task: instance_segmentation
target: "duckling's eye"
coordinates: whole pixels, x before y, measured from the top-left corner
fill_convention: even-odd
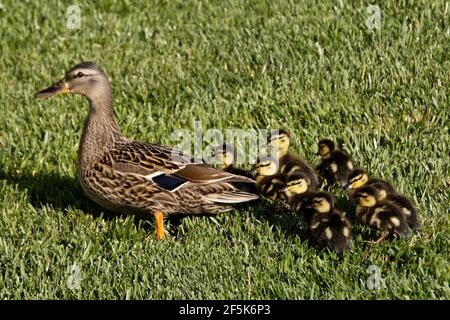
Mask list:
[[[80,78],[84,76],[84,73],[82,72],[78,72],[76,75],[76,77]]]

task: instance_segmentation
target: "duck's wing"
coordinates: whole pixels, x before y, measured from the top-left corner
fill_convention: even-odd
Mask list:
[[[151,181],[161,188],[171,191],[175,191],[188,184],[205,185],[224,182],[233,183],[255,183],[255,181],[247,177],[236,175],[213,168],[199,161],[193,162],[191,157],[175,149],[160,145],[134,141],[131,141],[116,147],[104,155],[100,161],[100,164],[121,174],[139,176]]]

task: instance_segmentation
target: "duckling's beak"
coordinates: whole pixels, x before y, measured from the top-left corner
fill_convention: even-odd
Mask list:
[[[281,189],[281,193],[287,196],[287,197],[291,197],[292,195],[291,191],[287,188],[289,187],[285,187]]]
[[[344,190],[348,191],[354,188],[352,186],[351,184],[346,184],[348,185],[343,185],[341,186],[345,189]]]
[[[68,93],[72,92],[67,82],[63,79],[50,87],[39,92],[35,94],[35,98],[43,99],[44,98],[48,98],[56,95]]]

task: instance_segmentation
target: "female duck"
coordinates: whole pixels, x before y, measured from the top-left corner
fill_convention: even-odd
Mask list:
[[[88,197],[102,206],[114,212],[131,213],[141,216],[153,214],[156,220],[157,238],[162,239],[165,235],[163,224],[164,214],[184,213],[185,214],[218,213],[230,210],[230,205],[257,199],[258,195],[242,190],[239,186],[256,183],[251,179],[218,170],[203,163],[192,163],[191,158],[172,148],[160,145],[130,140],[122,136],[114,116],[111,84],[104,72],[93,62],[82,62],[69,70],[64,78],[48,88],[37,93],[35,98],[45,98],[65,93],[72,93],[84,96],[89,100],[89,114],[85,123],[79,149],[79,177],[81,185]]]

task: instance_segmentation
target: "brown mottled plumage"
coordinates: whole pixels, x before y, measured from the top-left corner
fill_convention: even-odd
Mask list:
[[[107,209],[121,213],[131,213],[143,216],[154,213],[157,223],[157,237],[161,240],[164,236],[162,221],[163,214],[188,213],[220,213],[232,209],[230,205],[257,199],[257,195],[248,191],[245,185],[254,185],[254,180],[218,170],[201,163],[192,163],[191,158],[174,149],[160,145],[130,140],[122,136],[114,116],[112,101],[112,91],[110,82],[102,70],[94,62],[82,62],[71,69],[61,81],[35,95],[36,98],[45,98],[64,93],[73,93],[82,95],[88,98],[90,105],[89,114],[85,123],[79,149],[79,177],[82,188],[91,199]]]

